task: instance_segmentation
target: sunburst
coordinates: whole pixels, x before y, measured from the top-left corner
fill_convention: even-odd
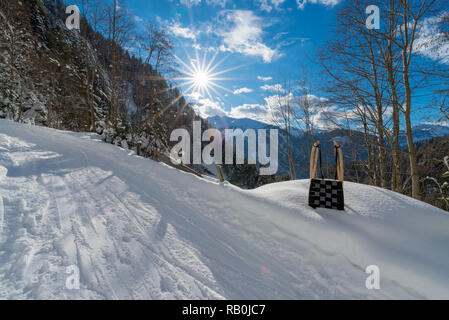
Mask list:
[[[223,77],[224,74],[242,67],[243,66],[239,66],[219,71],[217,71],[218,67],[226,60],[227,56],[216,62],[218,53],[218,49],[209,61],[207,57],[207,50],[205,50],[202,59],[200,57],[197,49],[195,49],[195,58],[191,58],[186,51],[186,55],[188,60],[184,61],[177,56],[175,56],[181,67],[179,71],[182,75],[179,77],[173,78],[174,80],[183,81],[177,86],[184,87],[184,93],[198,93],[205,97],[212,99],[212,94],[215,95],[222,96],[218,90],[221,89],[232,94],[232,91],[223,86],[218,83],[219,81],[234,80],[231,78]]]

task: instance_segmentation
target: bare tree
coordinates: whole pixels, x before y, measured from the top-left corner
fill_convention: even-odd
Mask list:
[[[374,34],[365,27],[366,16],[365,9],[368,3],[364,1],[354,0],[345,5],[337,14],[337,21],[338,27],[335,40],[329,42],[319,55],[320,63],[332,80],[327,89],[333,103],[344,109],[350,106],[349,113],[345,118],[352,120],[346,123],[347,130],[351,130],[356,124],[354,116],[358,117],[361,128],[365,131],[365,145],[368,153],[367,160],[368,175],[373,183],[388,188],[387,176],[388,178],[385,138],[388,133],[387,125],[390,123],[386,112],[385,97],[387,90],[387,80],[378,56],[379,48],[379,43],[375,41]],[[372,137],[376,137],[375,143]]]
[[[111,78],[111,108],[109,118],[113,125],[117,127],[117,118],[119,115],[117,96],[117,91],[119,84],[118,78],[119,66],[123,47],[129,42],[135,26],[131,17],[124,4],[124,1],[118,0],[113,0],[111,5],[106,9],[108,20],[108,24],[107,33],[110,46],[109,50],[110,56],[109,63]]]
[[[142,38],[142,46],[144,49],[145,63],[149,64],[157,73],[164,73],[164,75],[171,75],[176,69],[177,65],[174,54],[174,45],[167,30],[153,23],[148,22],[146,25],[145,31]]]
[[[312,119],[314,114],[317,110],[317,105],[322,101],[316,101],[320,99],[312,95],[313,90],[312,83],[307,69],[303,64],[302,69],[302,74],[295,82],[298,93],[297,97],[294,100],[296,107],[294,111],[294,119],[296,123],[296,127],[303,130],[306,143],[305,148],[307,151],[308,159],[310,159],[310,153],[315,141],[314,131],[315,129],[313,119]]]
[[[419,76],[419,63],[416,57],[418,51],[416,42],[420,35],[420,28],[427,18],[434,16],[440,9],[436,0],[409,1],[403,0],[373,1],[383,10],[383,27],[379,30],[369,30],[365,26],[366,17],[365,8],[374,2],[363,0],[351,0],[340,9],[337,18],[338,28],[336,32],[339,43],[333,43],[328,47],[327,54],[322,55],[321,63],[337,84],[334,88],[335,98],[344,98],[339,101],[348,101],[347,97],[350,92],[363,107],[363,113],[357,107],[357,115],[362,116],[362,122],[368,121],[366,128],[372,123],[377,140],[380,186],[387,187],[387,164],[385,139],[390,143],[392,151],[392,159],[391,188],[396,191],[403,189],[402,182],[399,141],[400,116],[402,112],[406,133],[410,171],[411,191],[412,197],[419,198],[419,178],[412,129],[413,103],[413,92],[428,85],[427,79]],[[387,106],[392,108],[391,120],[387,114]]]
[[[293,150],[293,135],[295,128],[295,111],[292,102],[293,95],[291,82],[285,79],[283,87],[279,84],[275,85],[275,95],[272,96],[269,103],[272,121],[281,129],[284,136],[280,148],[286,151],[289,170],[289,175],[291,180],[296,180],[296,168]]]
[[[431,14],[433,7],[436,3],[436,0],[420,0],[422,1],[399,0],[396,13],[399,18],[400,16],[399,39],[394,41],[401,51],[402,59],[402,76],[405,95],[404,112],[404,117],[409,157],[412,188],[412,197],[420,199],[419,176],[417,163],[416,150],[413,139],[412,124],[412,107],[413,109],[411,75],[414,60],[413,59],[416,50],[415,41],[417,40],[419,27],[423,20]]]

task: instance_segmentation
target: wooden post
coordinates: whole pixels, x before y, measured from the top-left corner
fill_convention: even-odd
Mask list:
[[[318,163],[319,147],[320,144],[319,141],[315,143],[312,149],[310,161],[310,179],[313,179],[315,176],[317,168]]]
[[[141,143],[140,140],[137,144],[136,152],[139,157],[141,153]]]
[[[221,169],[221,165],[218,165],[216,166],[219,177],[220,183],[223,183],[224,181],[224,179],[223,174]]]
[[[343,182],[344,180],[344,171],[343,156],[340,144],[338,142],[334,141],[334,145],[336,148],[337,155],[339,159],[339,164],[336,169],[337,170],[338,180]]]

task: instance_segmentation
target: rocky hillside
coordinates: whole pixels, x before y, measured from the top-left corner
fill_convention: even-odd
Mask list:
[[[148,64],[144,63],[140,57],[133,56],[119,45],[93,29],[89,22],[82,18],[80,30],[69,30],[65,24],[66,17],[65,6],[61,0],[34,0],[18,1],[0,0],[0,118],[66,130],[95,132],[102,135],[105,141],[119,145],[125,148],[136,149],[137,144],[141,143],[141,155],[152,156],[156,150],[163,152],[168,149],[170,129],[180,127],[190,128],[196,115],[179,92]]]
[[[79,32],[67,30],[58,12],[62,9],[56,7],[53,1],[28,0],[26,1],[2,1],[0,8],[0,30],[0,41],[1,45],[0,66],[1,70],[0,77],[0,117],[51,127],[81,131],[95,131],[101,134],[106,127],[105,120],[107,116],[110,91],[110,84],[107,73],[99,62],[92,46],[81,38]],[[87,70],[97,70],[92,87],[93,95],[93,111],[88,108],[86,99],[87,77]]]

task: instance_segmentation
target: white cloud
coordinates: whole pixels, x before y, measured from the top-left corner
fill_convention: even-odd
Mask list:
[[[201,0],[180,0],[180,3],[190,8],[190,7],[198,5],[200,2],[201,4]]]
[[[266,105],[254,104],[245,104],[240,106],[234,107],[229,114],[230,117],[237,118],[247,118],[267,123],[271,123],[270,111]]]
[[[348,116],[348,114],[341,110],[336,106],[329,103],[328,99],[310,94],[301,96],[295,96],[290,93],[286,95],[280,95],[280,94],[269,96],[265,98],[266,108],[270,114],[271,119],[276,118],[280,121],[282,121],[282,116],[278,111],[280,106],[284,106],[289,102],[295,117],[299,117],[303,116],[303,112],[300,107],[307,97],[310,109],[310,120],[313,126],[314,127],[320,129],[331,129],[336,127],[336,123],[342,120],[343,118]]]
[[[226,6],[227,0],[206,0],[206,2],[208,5],[212,5],[219,6],[223,8]]]
[[[439,25],[443,16],[449,14],[449,13],[443,13],[443,15],[426,19],[422,23],[418,31],[418,35],[416,40],[414,49],[421,55],[432,59],[440,62],[444,64],[449,64],[449,41],[447,35],[440,30]]]
[[[214,101],[208,98],[204,97],[198,92],[192,92],[186,96],[194,101],[192,106],[196,113],[203,118],[206,118],[216,116],[226,116],[227,114],[223,109],[220,102]]]
[[[256,0],[256,1],[259,5],[260,9],[267,12],[271,12],[273,8],[274,8],[279,11],[279,7],[283,2],[284,4],[285,0]]]
[[[134,17],[135,21],[139,22],[143,22],[143,19],[140,17],[136,15],[134,15]]]
[[[169,26],[169,30],[173,33],[174,36],[189,39],[196,40],[197,33],[193,30],[189,28],[185,27],[183,27],[178,23],[176,22]]]
[[[268,91],[281,93],[285,93],[285,91],[282,86],[281,84],[277,84],[271,85],[266,84],[260,87],[260,88],[265,91]]]
[[[276,34],[273,38],[274,40],[278,40],[284,36],[288,34],[288,32],[280,32]]]
[[[287,102],[289,102],[293,100],[294,96],[290,93],[289,95],[280,95],[278,94],[270,96],[264,98],[266,104],[268,108],[269,109],[273,109],[279,106],[280,105],[282,106],[287,104]]]
[[[298,9],[304,9],[305,5],[308,3],[316,4],[320,4],[325,6],[328,7],[332,7],[338,4],[342,0],[296,0],[298,7]]]
[[[310,120],[314,127],[318,129],[327,130],[336,128],[338,126],[336,122],[336,114],[331,110],[323,110],[311,115],[311,116]]]
[[[261,81],[265,81],[264,82],[272,80],[272,77],[269,77],[257,76],[257,79]]]
[[[345,120],[359,118],[356,113],[355,109],[351,110],[343,110],[337,106],[330,103],[328,99],[311,95],[307,95],[309,101],[310,107],[310,119],[313,126],[318,129],[328,130],[337,128],[339,123]],[[299,99],[304,99],[304,95],[303,97],[299,97]]]
[[[217,48],[211,46],[207,47],[202,47],[200,44],[196,43],[195,43],[191,46],[195,49],[199,51],[201,50],[202,51],[213,52],[217,51]]]
[[[249,93],[253,92],[253,90],[245,87],[238,89],[233,92],[234,95],[237,95],[243,93]]]
[[[247,118],[266,123],[275,125],[282,121],[282,117],[278,111],[280,106],[285,106],[288,102],[296,116],[302,117],[302,111],[300,107],[301,101],[307,98],[310,105],[310,119],[314,127],[320,129],[331,129],[337,127],[336,123],[355,114],[353,113],[339,109],[337,106],[330,104],[328,99],[313,95],[295,96],[290,93],[286,95],[282,94],[275,94],[264,98],[265,104],[245,104],[232,108],[231,112],[226,112],[227,116],[235,118]]]
[[[220,6],[223,8],[226,6],[227,0],[205,0],[205,2],[209,5]],[[190,8],[190,7],[198,5],[203,1],[201,0],[180,0],[180,3]]]
[[[262,24],[263,20],[259,17],[254,15],[252,11],[244,10],[227,10],[220,12],[219,17],[224,27],[215,33],[223,38],[220,48],[221,51],[237,52],[249,56],[260,56],[266,64],[281,56],[277,49],[272,49],[262,42],[263,31]]]

